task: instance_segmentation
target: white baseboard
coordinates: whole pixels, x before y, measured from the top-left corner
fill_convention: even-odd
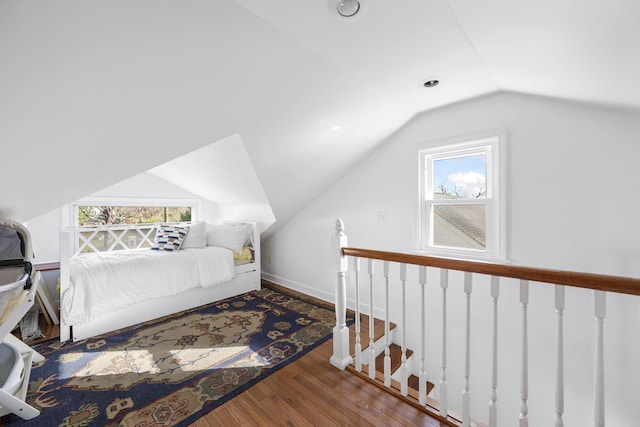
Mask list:
[[[335,296],[331,293],[326,292],[310,287],[298,282],[293,281],[268,273],[262,272],[262,278],[270,282],[307,295],[314,297],[327,302],[331,304],[335,304]]]
[[[313,288],[298,282],[292,281],[279,276],[268,273],[262,272],[261,277],[266,280],[278,285],[294,290],[330,303],[335,305],[335,296],[331,293]],[[380,319],[384,319],[384,309],[375,306],[374,316]],[[354,309],[355,305],[355,300],[352,298],[347,298],[347,307],[350,309]],[[360,309],[362,313],[369,313],[369,307],[361,303],[361,307]]]

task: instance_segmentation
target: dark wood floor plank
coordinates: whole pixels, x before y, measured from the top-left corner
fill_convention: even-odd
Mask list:
[[[316,394],[317,390],[306,388],[292,376],[285,371],[282,377],[285,381],[274,381],[270,382],[276,393],[289,402],[291,406],[295,408],[298,413],[302,415],[313,425],[318,425],[318,423],[323,421],[328,425],[339,425],[339,419],[336,418],[333,410],[335,402],[331,400],[319,399]]]
[[[201,417],[209,421],[210,426],[228,426],[239,425],[239,421],[234,418],[229,412],[227,408],[233,406],[231,405],[227,406],[223,405],[216,410],[216,411],[208,413],[205,417]]]
[[[319,382],[312,376],[301,372],[294,380],[303,387],[310,390],[314,390],[313,397],[315,403],[318,399],[329,403],[328,409],[332,410],[338,405],[343,408],[342,402],[338,402],[336,398],[336,394],[334,390],[322,388]],[[344,411],[342,412],[342,416],[347,416],[354,420],[363,418],[363,414],[358,411],[355,411],[353,407],[348,406],[344,406]],[[365,409],[364,417],[366,421],[371,421],[371,411],[366,408]],[[375,418],[375,414],[373,414],[373,418]]]
[[[305,415],[304,409],[298,404],[297,397],[292,395],[289,391],[283,391],[280,387],[276,387],[270,382],[266,382],[261,388],[268,390],[270,394],[270,396],[259,404],[264,405],[262,409],[275,414],[286,414],[288,415],[281,420],[285,425],[306,426],[312,426],[312,423]]]
[[[279,424],[287,426],[309,427],[313,426],[302,414],[295,410],[286,402],[275,394],[274,396],[262,402],[263,409],[273,414],[281,414],[286,413],[288,417],[280,419]]]
[[[397,411],[396,406],[402,408],[404,404],[396,398],[385,393],[372,394],[368,388],[362,387],[353,392],[346,395],[345,398],[357,405],[368,408],[380,421],[385,420],[388,425],[406,425],[408,415],[415,422],[420,422],[425,415],[420,411],[416,411],[414,407],[409,412]],[[354,376],[356,380],[362,380]],[[415,414],[415,418],[410,416]]]
[[[208,422],[206,418],[202,417],[190,425],[193,427],[212,427],[210,423]]]
[[[239,406],[242,411],[249,417],[253,424],[258,425],[273,425],[273,420],[278,418],[278,414],[268,413],[262,405],[255,405],[251,400],[246,398],[239,401]]]

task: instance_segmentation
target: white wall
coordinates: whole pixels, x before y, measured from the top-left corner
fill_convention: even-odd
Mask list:
[[[200,199],[196,195],[145,172],[88,196],[94,198],[135,198],[158,199]],[[59,228],[63,224],[65,206],[31,220],[26,223],[31,233],[35,257],[33,263],[59,262]],[[219,220],[219,210],[217,205],[204,199],[202,205],[201,220]]]
[[[415,149],[418,144],[495,129],[507,130],[508,188],[508,258],[514,264],[640,277],[640,227],[635,227],[640,201],[640,176],[637,172],[637,160],[640,156],[640,114],[507,93],[485,97],[422,114],[390,138],[388,142],[262,244],[262,266],[265,278],[328,300],[333,300],[335,271],[330,262],[330,239],[336,217],[344,219],[351,246],[409,252],[415,249],[416,235],[418,162]],[[635,384],[640,378],[640,332],[637,297],[609,295],[605,335],[607,425],[618,426],[634,425],[640,417],[640,407],[635,400]],[[592,425],[593,297],[590,291],[568,289],[566,318],[566,426]],[[555,326],[552,286],[532,283],[530,305],[530,426],[553,425],[553,393]],[[501,425],[516,425],[519,405],[520,317],[516,282],[504,281],[500,301],[499,394]],[[480,277],[475,285],[473,298],[472,381],[472,404],[475,416],[486,421],[489,385],[490,299],[486,278]],[[449,313],[449,399],[459,408],[462,387],[463,313],[460,275],[452,273]],[[438,272],[429,270],[428,303],[428,379],[437,384],[440,370],[440,337]],[[418,317],[409,318],[412,347],[417,350]],[[381,290],[375,299],[377,308],[382,307]],[[378,212],[386,213],[386,221],[378,222]],[[417,288],[410,280],[411,293]],[[399,299],[395,290],[393,300]]]
[[[167,181],[196,195],[205,200],[215,200],[219,208],[220,217],[229,220],[239,220],[257,222],[259,231],[265,230],[275,222],[275,217],[257,174],[240,135],[234,134],[147,171],[151,174]]]

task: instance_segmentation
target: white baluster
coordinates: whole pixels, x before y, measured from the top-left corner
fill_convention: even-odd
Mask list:
[[[347,246],[347,237],[344,231],[344,225],[339,218],[336,222],[336,231],[332,240],[332,244],[334,263],[338,271],[337,273],[336,290],[335,294],[336,298],[335,304],[336,324],[333,330],[333,354],[330,359],[331,364],[343,370],[353,361],[349,353],[349,331],[346,325],[346,274],[348,270],[348,262],[347,257],[342,254],[342,248]]]
[[[368,270],[370,281],[370,299],[369,322],[369,361],[368,366],[370,379],[375,379],[375,352],[374,339],[375,335],[374,326],[374,290],[373,286],[374,274],[374,259],[368,259]]]
[[[448,269],[441,269],[440,274],[440,284],[442,291],[442,338],[441,377],[439,385],[440,389],[439,400],[440,398],[440,415],[446,418],[448,414],[448,399],[447,376],[447,306],[448,271]]]
[[[401,345],[401,372],[400,370],[401,393],[404,397],[408,395],[407,372],[406,341],[406,331],[407,327],[406,318],[406,286],[407,264],[400,264],[400,278],[402,285],[402,312]]]
[[[528,339],[527,308],[529,300],[529,283],[525,280],[520,280],[520,300],[522,308],[522,348],[521,371],[521,403],[519,419],[519,423],[520,427],[528,427]]]
[[[472,273],[466,272],[464,274],[464,291],[466,295],[466,312],[465,361],[464,384],[462,398],[463,396],[463,418],[462,423],[463,427],[470,427],[470,358],[471,354],[470,352],[471,306],[472,278]]]
[[[419,266],[419,282],[421,286],[421,356],[420,365],[419,388],[419,401],[420,405],[426,405],[427,385],[426,360],[426,301],[425,297],[426,273],[426,266]]]
[[[604,383],[604,320],[606,316],[606,293],[603,291],[594,291],[595,334],[595,357],[594,380],[594,427],[604,427],[605,424]]]
[[[557,328],[556,359],[556,379],[555,402],[555,410],[556,414],[555,421],[555,427],[563,427],[564,425],[563,419],[564,407],[564,384],[563,331],[563,316],[565,305],[565,287],[560,285],[555,285],[555,306],[557,317]]]
[[[498,339],[498,309],[499,287],[499,276],[491,276],[491,294],[493,306],[493,326],[492,359],[492,366],[490,388],[489,417],[489,427],[497,427],[497,380],[498,358],[498,351],[497,347]]]
[[[391,387],[391,369],[390,346],[390,323],[389,314],[390,310],[389,305],[389,261],[384,261],[385,292],[386,293],[385,312],[385,346],[384,355],[385,353],[384,362],[384,383],[386,387]]]
[[[360,292],[360,257],[353,257],[356,283],[355,284],[355,365],[357,372],[362,372],[362,355],[361,332]]]

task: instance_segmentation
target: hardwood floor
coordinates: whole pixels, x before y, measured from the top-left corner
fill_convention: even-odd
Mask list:
[[[44,341],[51,339],[60,337],[60,326],[56,325],[48,324],[45,318],[41,313],[39,317],[39,325],[43,336],[30,341],[26,344],[32,345]],[[11,333],[19,339],[22,339],[20,330],[19,326],[11,332]]]
[[[193,423],[192,427],[238,426],[445,426],[421,411],[380,390],[375,386],[346,371],[340,371],[328,363],[332,352],[332,341],[330,340],[296,361],[291,363]]]
[[[422,411],[389,394],[382,392],[377,387],[349,372],[340,370],[330,365],[329,360],[332,353],[332,339],[291,363],[193,423],[192,427],[245,426],[412,426],[442,427],[446,425],[430,417]],[[40,324],[44,334],[49,338],[59,335],[59,328],[46,324],[42,318]],[[262,283],[278,291],[313,300],[313,298],[299,294],[270,283]],[[327,303],[315,300],[318,304],[327,305]]]
[[[341,371],[329,364],[329,359],[332,353],[332,341],[331,339],[299,359],[291,363],[193,423],[191,427],[237,426],[434,426],[442,427],[446,425],[430,417],[422,411],[382,391],[375,386],[346,371]]]

